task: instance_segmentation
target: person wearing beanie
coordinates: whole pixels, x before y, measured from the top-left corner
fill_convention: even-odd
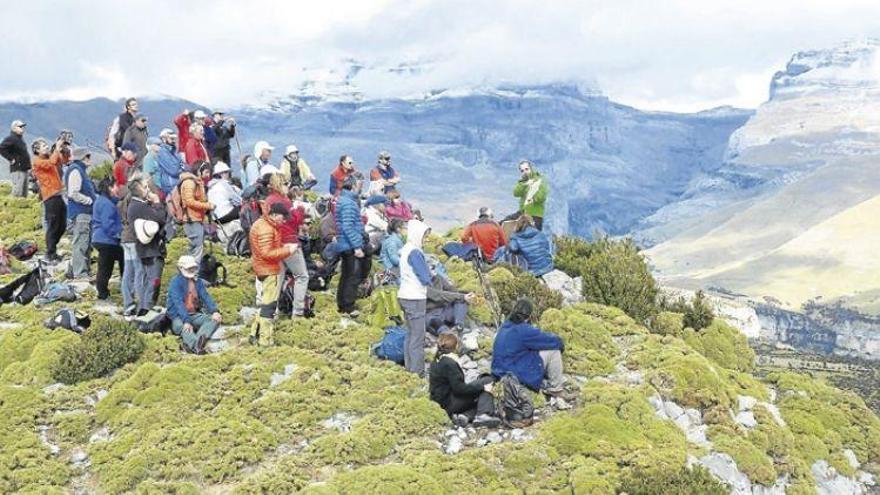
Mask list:
[[[133,123],[125,132],[123,138],[123,146],[129,143],[135,145],[136,149],[135,166],[140,169],[147,152],[147,140],[149,136],[147,128],[147,117],[142,114],[137,114]]]
[[[0,142],[0,155],[9,162],[9,169],[13,184],[12,191],[12,196],[22,197],[26,197],[28,192],[28,174],[31,169],[31,161],[27,146],[23,138],[25,131],[26,123],[20,120],[15,120],[11,123],[10,130],[10,134]]]
[[[208,292],[204,280],[198,277],[199,269],[199,262],[189,255],[184,255],[179,258],[177,266],[180,272],[169,283],[166,305],[168,314],[172,321],[172,332],[181,337],[183,347],[186,351],[196,354],[204,354],[206,350],[205,346],[221,323],[222,317],[216,304]]]
[[[305,309],[305,299],[309,282],[309,273],[299,238],[305,222],[306,213],[303,207],[295,207],[289,197],[290,193],[286,180],[281,172],[271,175],[268,186],[270,192],[266,200],[266,205],[270,208],[280,204],[289,214],[288,218],[278,225],[282,243],[298,246],[291,254],[283,260],[283,266],[294,278],[292,312],[291,316],[296,317],[303,316]]]
[[[486,206],[479,209],[479,216],[477,220],[471,223],[466,227],[461,236],[462,243],[472,243],[478,246],[482,255],[484,260],[491,262],[495,253],[498,248],[507,244],[507,240],[503,230],[499,223],[494,220],[494,216],[492,210]]]
[[[430,229],[426,224],[418,220],[410,220],[407,225],[408,236],[406,242],[400,252],[400,287],[398,291],[398,300],[403,311],[407,329],[407,333],[404,345],[404,363],[406,370],[424,377],[425,371],[425,344],[427,288],[432,284],[432,276],[422,248],[424,239],[429,235]]]
[[[527,297],[517,300],[507,320],[503,323],[495,337],[491,369],[492,375],[499,379],[509,373],[515,375],[522,384],[534,391],[540,391],[551,397],[551,405],[560,409],[568,408],[562,396],[564,392],[564,383],[562,353],[565,347],[562,338],[552,333],[544,332],[531,324],[533,312],[533,304]]]
[[[455,333],[447,332],[439,335],[437,341],[437,353],[434,362],[430,368],[429,383],[429,391],[431,399],[442,407],[457,426],[463,427],[471,423],[475,427],[498,427],[502,421],[497,417],[494,398],[491,392],[494,381],[491,376],[484,376],[470,382],[465,382],[461,359],[458,354],[459,340]]]
[[[258,283],[261,289],[259,314],[254,320],[249,337],[251,344],[257,344],[261,346],[274,346],[274,318],[281,287],[282,262],[299,250],[298,244],[282,243],[282,234],[279,227],[289,219],[291,210],[281,203],[273,203],[267,212],[253,224],[249,233],[253,269]],[[279,174],[279,181],[283,181]]]

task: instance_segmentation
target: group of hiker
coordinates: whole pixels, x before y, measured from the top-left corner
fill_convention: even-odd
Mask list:
[[[337,311],[350,317],[358,317],[357,300],[371,291],[373,258],[380,260],[382,283],[394,286],[405,324],[404,367],[425,378],[426,331],[438,335],[438,353],[429,373],[431,396],[458,422],[490,426],[498,423],[486,404],[493,379],[512,373],[527,387],[557,396],[561,391],[563,341],[530,325],[532,307],[527,299],[520,300],[498,331],[493,352],[492,377],[466,384],[457,351],[468,308],[475,295],[455,289],[437,258],[424,252],[424,242],[431,231],[418,210],[400,195],[401,178],[388,151],[379,152],[376,165],[366,174],[359,172],[351,155],[342,155],[329,177],[326,195],[308,201],[305,194],[319,183],[295,144],[287,145],[280,160],[273,160],[274,146],[258,140],[251,155],[242,157],[241,177],[232,177],[230,143],[236,136],[236,121],[222,112],[184,111],[155,137],[151,137],[136,98],[127,99],[123,111],[108,128],[106,150],[114,159],[112,173],[96,182],[88,174],[97,150],[74,145],[71,131],[63,131],[54,143],[38,137],[28,149],[24,142],[26,123],[17,119],[0,146],[0,154],[10,162],[14,196],[27,196],[30,171],[42,201],[47,264],[62,262],[57,246],[66,231],[72,235],[67,279],[95,284],[99,301],[110,298],[109,281],[116,266],[120,275],[124,318],[144,316],[157,306],[168,243],[181,229],[187,240],[187,252],[176,261],[178,272],[169,284],[164,308],[186,352],[201,353],[223,319],[204,279],[206,238],[220,240],[228,254],[250,255],[257,293],[258,312],[250,328],[249,342],[257,346],[274,345],[274,321],[281,310],[281,294],[290,295],[285,315],[295,319],[310,315],[308,288],[326,289],[338,266]],[[553,270],[550,240],[542,231],[548,184],[529,161],[519,163],[520,178],[512,193],[520,200],[517,213],[505,219],[514,227],[505,229],[488,206],[479,209],[478,218],[462,232],[460,248],[473,251],[483,263],[505,262],[518,265],[539,277]],[[91,279],[91,248],[97,252],[97,275]]]

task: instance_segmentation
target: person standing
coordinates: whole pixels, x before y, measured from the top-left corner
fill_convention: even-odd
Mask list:
[[[135,164],[139,169],[147,152],[147,140],[149,136],[147,128],[147,118],[144,114],[139,114],[134,117],[134,123],[125,132],[123,138],[123,145],[130,143],[134,144],[136,148]]]
[[[14,120],[10,127],[10,133],[0,144],[0,155],[9,162],[9,168],[13,186],[12,189],[12,195],[18,197],[26,197],[28,190],[28,174],[31,169],[31,161],[27,146],[24,141],[23,136],[25,131],[26,123],[20,120]]]
[[[181,173],[187,170],[186,165],[180,157],[178,151],[176,144],[177,135],[170,129],[165,129],[161,130],[160,137],[161,143],[157,159],[158,163],[159,185],[161,196],[163,199],[170,195],[174,187],[178,184]]]
[[[120,188],[119,194],[121,198],[117,204],[122,229],[120,237],[120,245],[123,251],[123,268],[121,284],[121,289],[123,300],[123,317],[134,316],[137,312],[137,289],[140,283],[140,279],[136,279],[136,273],[141,279],[144,275],[143,268],[137,255],[135,234],[128,216],[128,209],[134,195],[132,191],[135,187],[135,183],[141,180],[141,174],[133,174],[127,185]]]
[[[114,163],[113,170],[113,176],[117,185],[122,186],[126,185],[129,176],[134,172],[136,168],[137,146],[132,143],[124,143],[120,149],[120,158]]]
[[[177,128],[178,132],[178,147],[181,152],[185,150],[190,138],[190,130],[192,125],[197,123],[201,125],[204,125],[206,114],[201,110],[197,110],[193,112],[185,108],[184,111],[179,115],[173,121]]]
[[[234,118],[225,116],[223,112],[214,110],[213,114],[214,122],[213,127],[213,131],[216,137],[212,152],[212,164],[216,164],[219,161],[227,164],[231,163],[231,140],[235,138],[236,130],[236,123]]]
[[[146,143],[147,149],[147,153],[144,157],[142,162],[141,171],[149,176],[149,180],[157,189],[161,187],[159,175],[159,164],[158,164],[160,149],[162,142],[159,138],[153,137],[149,137]]]
[[[191,170],[194,165],[199,162],[207,162],[210,160],[205,144],[205,129],[201,124],[195,123],[190,126],[189,135],[184,150],[185,161]]]
[[[208,292],[204,281],[198,277],[199,263],[192,256],[184,255],[179,258],[177,266],[180,272],[169,283],[166,305],[168,313],[172,320],[172,332],[181,337],[183,347],[186,351],[196,354],[204,354],[206,350],[206,344],[217,330],[222,321],[222,317],[216,304]]]
[[[519,213],[531,216],[534,222],[534,225],[537,230],[542,230],[545,210],[545,204],[548,194],[549,189],[545,179],[534,167],[532,163],[526,159],[519,163],[520,179],[514,187],[513,195],[519,199],[520,204],[519,209]]]
[[[270,193],[266,200],[266,205],[270,208],[277,204],[282,206],[289,214],[284,221],[276,225],[281,235],[281,243],[295,247],[290,255],[283,260],[283,267],[293,275],[294,279],[292,317],[303,316],[305,307],[305,300],[309,279],[308,271],[302,249],[300,247],[299,234],[305,218],[305,212],[303,208],[294,208],[292,203],[288,196],[289,192],[283,175],[279,173],[271,176],[269,183]]]
[[[357,288],[362,278],[363,261],[366,257],[364,250],[364,240],[365,234],[358,204],[358,182],[353,176],[349,176],[342,183],[336,209],[335,216],[337,228],[337,245],[336,250],[341,258],[341,272],[337,296],[337,305],[340,312],[355,316],[359,314],[356,310]]]
[[[125,133],[135,120],[135,116],[138,112],[139,106],[137,99],[132,97],[125,100],[124,110],[116,119],[115,127],[111,128],[113,143],[111,147],[111,155],[114,159],[118,158],[118,151],[124,143],[124,139]]]
[[[274,345],[274,318],[281,287],[282,261],[299,251],[297,244],[282,243],[282,234],[278,227],[290,218],[290,210],[282,204],[276,202],[269,208],[268,212],[256,221],[249,232],[249,240],[251,245],[253,269],[260,287],[260,311],[253,323],[249,339],[251,345],[270,346]]]
[[[404,313],[407,330],[404,346],[404,362],[406,370],[422,376],[425,374],[425,351],[426,313],[427,288],[431,285],[432,279],[430,270],[422,250],[423,240],[430,232],[430,227],[418,220],[410,220],[407,225],[407,240],[400,252],[400,287],[398,291],[398,300]]]
[[[492,210],[487,207],[480,207],[478,219],[467,226],[461,236],[462,243],[472,243],[478,246],[485,260],[491,262],[496,250],[500,247],[506,245],[507,241],[503,230],[500,225],[494,220]]]
[[[184,232],[189,242],[188,254],[200,263],[203,254],[205,233],[204,221],[206,216],[214,207],[208,200],[202,179],[191,173],[185,172],[180,175],[180,195],[185,213],[185,220],[183,226]],[[194,139],[190,141],[191,145],[195,140]]]
[[[74,149],[72,153],[72,161],[67,167],[64,178],[64,182],[67,194],[67,215],[68,225],[72,224],[72,249],[71,262],[68,272],[68,277],[74,279],[88,279],[90,269],[89,265],[90,249],[90,234],[92,211],[96,195],[94,184],[86,172],[91,163],[91,154],[88,149],[80,147]]]
[[[136,253],[138,260],[135,264],[134,284],[138,303],[136,314],[145,314],[155,303],[157,299],[167,252],[165,236],[159,233],[164,231],[167,220],[167,212],[158,195],[150,191],[147,178],[142,174],[134,174],[129,183],[131,197],[127,212],[127,219],[134,233]]]
[[[114,264],[118,265],[121,278],[124,279],[124,259],[123,250],[120,244],[122,225],[117,206],[119,189],[125,186],[117,185],[111,177],[106,177],[98,185],[91,223],[91,241],[98,254],[96,285],[98,300],[109,300],[108,283],[112,273]]]
[[[46,262],[55,263],[62,259],[57,253],[57,246],[66,229],[66,216],[67,207],[64,201],[60,170],[64,160],[62,152],[63,147],[60,141],[56,143],[55,151],[50,153],[50,148],[45,139],[38,139],[32,145],[35,156],[33,162],[33,174],[38,184],[43,205],[45,230],[46,230]]]

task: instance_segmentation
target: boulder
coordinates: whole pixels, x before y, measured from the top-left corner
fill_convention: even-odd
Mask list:
[[[561,293],[564,305],[571,305],[576,304],[584,300],[582,293],[582,277],[573,278],[558,269],[545,274],[542,278],[549,288]]]

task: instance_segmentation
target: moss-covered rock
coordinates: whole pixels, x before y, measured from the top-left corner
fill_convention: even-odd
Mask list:
[[[716,319],[707,327],[698,331],[688,328],[683,332],[683,340],[690,346],[717,364],[729,369],[748,373],[754,369],[755,353],[749,346],[744,334],[720,319]]]

